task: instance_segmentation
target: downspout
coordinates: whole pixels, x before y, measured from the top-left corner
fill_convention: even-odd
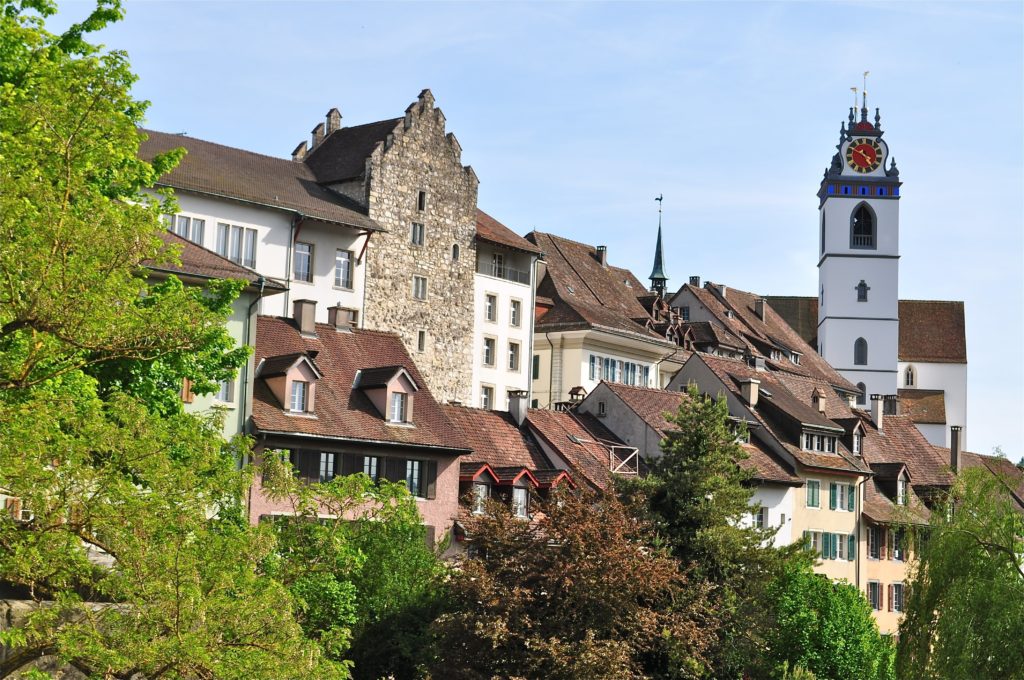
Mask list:
[[[239,416],[240,420],[238,429],[239,433],[249,434],[245,432],[249,417],[247,400],[248,396],[249,374],[250,361],[254,364],[254,358],[250,358],[242,369],[244,378],[241,382],[241,392],[239,406]],[[246,346],[252,346],[250,339],[254,322],[253,309],[262,299],[266,283],[265,277],[261,275],[257,278],[259,289],[256,298],[248,306],[243,337],[243,341]],[[243,469],[248,463],[248,455],[244,455],[242,461]]]
[[[553,403],[552,397],[553,385],[553,368],[554,348],[549,336],[551,332],[545,332],[545,338],[549,345],[549,400],[547,406],[549,410]]]
[[[861,558],[860,541],[863,523],[862,518],[863,513],[862,508],[863,488],[869,478],[865,477],[862,481],[857,484],[858,492],[856,500],[858,512],[855,522],[855,530],[857,538],[857,549],[855,559],[855,584],[858,590],[861,590]],[[865,536],[865,544],[868,542]]]
[[[529,358],[530,356],[527,404],[527,409],[532,401],[533,372],[534,340],[536,309],[537,266],[538,258],[533,256],[531,266],[531,283],[532,297],[531,304],[528,311],[530,317],[529,344]]]
[[[660,372],[659,368],[661,363],[675,356],[684,347],[678,346],[673,351],[665,356],[654,364],[656,381],[657,383],[656,389],[663,389],[660,383]]]
[[[291,273],[294,252],[294,243],[297,236],[296,231],[304,218],[301,214],[296,214],[291,223],[287,250],[285,280],[287,287],[285,292],[284,305],[282,316],[289,316]]]

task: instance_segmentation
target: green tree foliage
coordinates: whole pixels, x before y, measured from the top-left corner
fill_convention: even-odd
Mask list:
[[[781,678],[789,668],[806,670],[821,678],[856,678],[866,680],[888,680],[894,677],[895,648],[878,632],[869,603],[855,586],[847,583],[834,583],[825,576],[813,573],[809,560],[802,563],[794,560],[777,579],[773,580],[767,594],[771,604],[766,635],[768,642],[767,657]]]
[[[585,678],[617,680],[646,677],[698,677],[705,667],[704,653],[715,624],[706,607],[705,589],[689,584],[677,561],[655,546],[653,528],[612,495],[564,494],[544,506],[531,523],[515,517],[504,507],[492,501],[484,514],[472,517],[466,524],[472,551],[450,583],[452,610],[440,616],[435,626],[439,637],[437,677],[472,679],[497,677],[569,679]]]
[[[354,678],[415,678],[430,645],[429,626],[441,606],[443,567],[434,550],[427,545],[416,502],[402,483],[376,482],[362,473],[311,484],[298,480],[283,455],[266,454],[261,471],[266,492],[273,498],[290,501],[293,516],[274,523],[279,548],[267,561],[267,569],[290,589],[300,609],[300,622],[309,636],[321,641],[333,658],[351,660]],[[343,519],[317,519],[326,516]]]
[[[905,617],[901,625],[897,664],[901,678],[1024,678],[1024,645],[1020,644],[1024,623],[1024,519],[1006,489],[1016,487],[1014,480],[1002,480],[984,469],[964,469],[944,505],[932,512],[930,526],[918,552],[919,558],[909,590]]]
[[[730,420],[726,401],[699,394],[695,388],[690,388],[677,413],[668,418],[676,426],[662,443],[663,456],[649,462],[652,474],[638,486],[650,499],[649,506],[660,534],[678,559],[693,566],[692,578],[712,588],[712,600],[719,617],[718,638],[711,651],[716,677],[736,677],[757,667],[765,649],[764,613],[770,605],[765,588],[800,550],[796,547],[777,549],[770,545],[775,529],[754,527],[749,520],[753,493],[750,473],[739,464],[748,457],[737,441],[738,431]],[[626,488],[627,494],[638,490]]]

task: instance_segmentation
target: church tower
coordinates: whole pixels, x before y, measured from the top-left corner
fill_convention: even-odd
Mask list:
[[[851,107],[848,121],[842,124],[837,152],[825,172],[819,191],[819,254],[818,351],[836,370],[866,393],[858,399],[858,406],[868,407],[870,394],[895,395],[897,391],[899,323],[898,318],[899,211],[900,183],[897,169],[881,130],[879,111],[875,110],[874,123],[869,122],[865,93],[858,121],[855,107]]]
[[[653,268],[649,278],[651,282],[651,292],[657,293],[661,298],[665,297],[668,278],[664,270],[664,257],[662,239],[662,228],[661,221],[663,196],[659,195],[655,200],[659,203],[659,213],[657,239],[656,244]]]

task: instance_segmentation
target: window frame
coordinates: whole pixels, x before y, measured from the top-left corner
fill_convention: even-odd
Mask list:
[[[419,301],[424,301],[427,299],[428,289],[427,277],[416,273],[413,277],[413,282],[412,299]]]
[[[498,306],[498,298],[497,294],[491,293],[485,293],[484,308],[484,320],[491,323],[496,323]]]
[[[408,393],[396,391],[391,393],[390,402],[388,406],[388,422],[394,424],[403,424],[408,423]]]
[[[513,297],[510,301],[510,308],[509,312],[510,326],[516,328],[520,328],[522,324],[522,301]]]
[[[494,385],[482,384],[480,387],[480,407],[485,410],[492,410],[494,405]]]
[[[336,250],[334,280],[334,286],[336,289],[349,290],[353,290],[354,270],[353,272],[354,251],[338,248]],[[346,264],[343,268],[342,264],[343,260]],[[342,254],[348,255],[343,259]],[[345,274],[341,275],[344,270]]]
[[[421,222],[411,222],[410,235],[410,241],[411,245],[419,247],[425,247],[425,224]]]
[[[213,397],[215,401],[224,404],[234,404],[235,398],[235,379],[230,379],[219,381],[219,391]]]
[[[292,413],[308,413],[309,390],[310,386],[308,381],[296,380],[291,380],[291,392],[289,400],[289,411]],[[296,408],[297,401],[299,408]]]
[[[491,368],[496,367],[496,355],[497,339],[492,336],[484,336],[482,347],[482,354],[481,358],[483,366]]]
[[[805,507],[816,509],[821,509],[820,496],[821,483],[819,479],[807,479],[805,482]],[[810,505],[812,484],[814,485],[814,491],[813,495],[815,503]]]
[[[513,372],[519,372],[521,367],[521,343],[514,341],[508,341],[508,361],[507,370]]]
[[[309,283],[313,283],[314,273],[314,261],[315,245],[308,242],[299,242],[295,242],[293,261],[293,280],[298,282]],[[305,263],[305,272],[300,267],[300,262]],[[309,249],[304,252],[303,249]]]

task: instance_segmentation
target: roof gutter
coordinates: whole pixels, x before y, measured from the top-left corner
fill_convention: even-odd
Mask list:
[[[347,442],[358,444],[370,444],[400,448],[407,448],[454,452],[455,456],[467,455],[474,451],[470,448],[399,442],[373,439],[363,439],[304,433],[292,431],[280,431],[266,430],[257,428],[260,436],[265,439],[269,436],[280,436],[292,438],[304,438],[324,441]]]

